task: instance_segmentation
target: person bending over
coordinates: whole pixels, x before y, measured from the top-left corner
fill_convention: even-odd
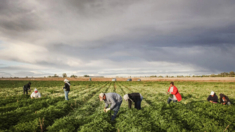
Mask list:
[[[112,110],[114,111],[114,114],[115,115],[111,116],[111,120],[114,121],[122,103],[122,98],[119,94],[115,93],[100,93],[99,96],[100,101],[104,101],[105,105],[104,112],[109,112],[107,111]],[[110,108],[109,106],[110,104]]]
[[[123,97],[125,101],[128,101],[128,107],[131,109],[132,102],[136,103],[135,104],[135,108],[139,110],[141,109],[141,104],[143,97],[140,93],[133,93],[129,94],[124,95],[124,97]]]

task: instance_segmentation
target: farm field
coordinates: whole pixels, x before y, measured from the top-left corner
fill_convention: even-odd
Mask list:
[[[124,132],[144,132],[148,131],[177,132],[186,132],[190,131],[195,132],[235,132],[235,105],[225,106],[218,104],[212,104],[206,101],[208,96],[212,90],[219,96],[220,92],[228,96],[233,104],[235,101],[235,82],[174,82],[182,97],[182,102],[168,104],[166,103],[169,96],[165,94],[169,86],[169,81],[155,82],[105,82],[71,81],[71,90],[69,94],[69,101],[64,100],[63,82],[57,81],[32,81],[31,91],[36,87],[43,97],[39,99],[30,99],[29,95],[23,95],[23,85],[29,81],[10,81],[2,80],[0,84],[0,131],[9,132],[21,132],[25,131],[30,132],[38,132],[42,131],[55,132],[89,132],[93,131],[100,132],[111,132],[115,131]],[[100,92],[116,92],[122,96],[127,93],[138,92],[142,94],[144,98],[142,102],[142,110],[128,109],[128,103],[123,100],[120,110],[115,121],[111,123],[110,118],[111,112],[103,113],[104,103],[99,101],[98,96]]]

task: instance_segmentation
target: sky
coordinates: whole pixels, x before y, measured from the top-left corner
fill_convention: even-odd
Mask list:
[[[160,0],[127,0],[123,1],[117,0],[1,0],[0,5],[0,76],[7,77],[23,77],[27,76],[40,77],[57,74],[61,76],[63,72],[70,76],[73,74],[80,76],[87,74],[93,76],[148,76],[152,75],[163,76],[168,75],[172,76],[181,75],[203,75],[208,74],[235,71],[235,0],[189,0],[166,1]]]

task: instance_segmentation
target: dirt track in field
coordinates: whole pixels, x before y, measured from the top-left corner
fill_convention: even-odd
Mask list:
[[[235,82],[235,77],[202,77],[200,78],[132,78],[132,81],[138,81],[136,80],[141,79],[141,81],[187,81],[204,82]],[[22,80],[29,81],[27,80],[44,81],[62,81],[65,79],[63,78],[0,78],[0,80]],[[89,78],[67,78],[68,80],[73,81],[89,81]],[[92,78],[92,81],[112,81],[112,78]],[[118,82],[119,81],[125,81],[129,78],[116,78]]]

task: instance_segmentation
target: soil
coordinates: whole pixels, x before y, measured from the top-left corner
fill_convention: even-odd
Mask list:
[[[188,81],[205,82],[235,82],[235,77],[199,77],[195,78],[191,77],[192,78],[188,78],[184,77],[186,78],[132,78],[132,81],[138,81],[136,80],[141,79],[141,81]],[[44,81],[62,81],[65,79],[63,78],[0,78],[0,80],[22,80],[29,81],[27,80]],[[86,77],[82,77],[80,78],[67,78],[68,80],[73,81],[89,81],[90,78],[89,77],[85,78]],[[112,81],[113,78],[92,78],[92,81]],[[116,78],[117,81],[127,81],[128,78]]]

